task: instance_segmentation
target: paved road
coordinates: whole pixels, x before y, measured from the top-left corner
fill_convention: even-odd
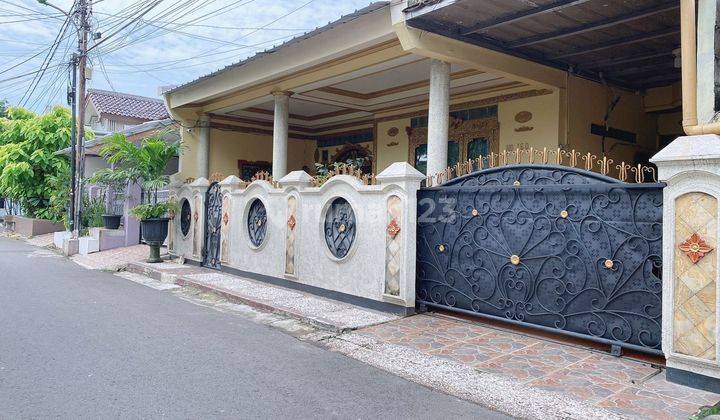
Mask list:
[[[157,291],[110,274],[87,271],[62,258],[37,255],[37,249],[16,241],[0,238],[0,418],[271,418],[432,418],[502,418],[478,406],[428,389],[336,353],[330,352],[234,314],[221,312],[182,300],[171,293]]]

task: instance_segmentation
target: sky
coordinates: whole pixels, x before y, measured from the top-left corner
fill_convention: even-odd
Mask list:
[[[182,84],[236,62],[368,5],[372,0],[93,0],[92,32],[101,33],[99,40],[91,41],[89,58],[93,73],[87,87],[160,98],[159,87]],[[77,47],[77,37],[73,24],[65,25],[65,16],[59,11],[36,0],[7,0],[0,3],[0,100],[5,99],[12,106],[23,106],[41,113],[56,104],[67,105],[66,93],[69,82],[68,63]],[[52,4],[65,11],[71,10],[73,0],[48,0]]]

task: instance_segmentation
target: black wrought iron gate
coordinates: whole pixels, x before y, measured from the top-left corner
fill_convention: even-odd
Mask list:
[[[630,184],[591,172],[568,167],[541,165],[515,165],[479,171],[450,181],[439,187],[423,188],[418,192],[417,297],[419,304],[505,320],[652,353],[660,353],[661,338],[661,308],[662,184]]]
[[[205,239],[203,251],[203,261],[202,265],[209,268],[220,269],[221,265],[219,256],[221,239],[222,213],[222,198],[220,184],[216,182],[211,184],[206,194],[205,201]]]

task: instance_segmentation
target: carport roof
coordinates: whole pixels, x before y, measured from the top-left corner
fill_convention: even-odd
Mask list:
[[[680,69],[675,66],[675,50],[679,48],[680,36],[679,0],[465,0],[414,0],[405,10],[407,25],[431,32],[573,72],[582,76],[633,89],[641,89],[671,84],[680,80]]]

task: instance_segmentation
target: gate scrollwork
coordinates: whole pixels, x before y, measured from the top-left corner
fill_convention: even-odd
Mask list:
[[[661,327],[662,184],[628,184],[583,170],[527,165],[481,171],[456,179],[440,187],[421,189],[418,194],[417,295],[419,301],[433,306],[461,310],[543,327],[654,353],[660,351]]]
[[[220,183],[214,182],[209,188],[206,194],[205,207],[205,242],[203,252],[203,266],[215,269],[220,269],[220,260],[219,256],[221,237],[222,215],[222,199]]]

